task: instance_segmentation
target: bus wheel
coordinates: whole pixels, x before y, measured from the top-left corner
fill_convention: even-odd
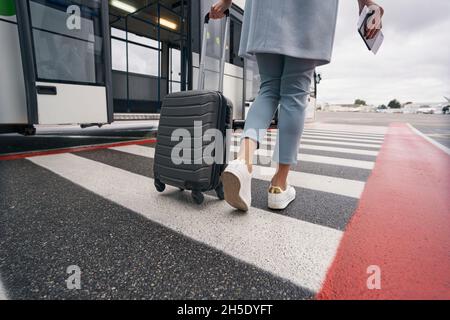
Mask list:
[[[28,126],[24,128],[23,129],[22,135],[23,134],[25,136],[34,136],[36,133],[36,128],[33,126]]]

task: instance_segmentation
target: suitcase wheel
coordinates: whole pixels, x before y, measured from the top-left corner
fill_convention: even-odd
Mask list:
[[[221,200],[225,200],[223,185],[221,182],[218,187],[215,190],[217,197]]]
[[[159,180],[157,179],[155,179],[154,183],[157,191],[159,192],[163,192],[165,190],[166,186],[166,185]]]
[[[204,202],[204,197],[203,193],[196,191],[192,191],[192,198],[196,204],[200,205],[201,204]]]

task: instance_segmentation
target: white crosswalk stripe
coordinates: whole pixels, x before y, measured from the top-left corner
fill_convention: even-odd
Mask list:
[[[341,129],[337,130],[329,129],[305,128],[304,132],[319,133],[333,133],[337,134],[358,135],[365,136],[382,137],[386,134],[387,130],[387,127],[366,127],[368,126],[361,127],[351,126],[351,130],[346,129],[344,130]],[[272,130],[272,132],[276,132],[276,130]],[[343,126],[346,127],[350,127],[348,126]]]
[[[332,137],[344,140],[354,139],[357,140],[371,141],[382,142],[386,136],[382,135],[366,135],[347,133],[343,133],[321,132],[316,132],[306,131],[306,129],[303,133],[303,136],[320,137]],[[278,131],[268,131],[267,134],[268,137],[275,137],[278,133]],[[241,134],[241,132],[236,132],[237,136]]]
[[[336,141],[332,141],[316,139],[304,139],[304,137],[301,141],[301,144],[307,143],[312,144],[316,143],[321,144],[326,144],[340,146],[348,146],[361,147],[376,148],[380,148],[382,144],[378,143],[370,143],[372,144],[364,143],[346,142]],[[263,144],[274,146],[276,143],[275,139],[264,139]],[[239,142],[240,138],[236,137],[232,137],[234,142]]]
[[[289,176],[291,186],[341,195],[354,198],[360,198],[365,185],[364,182],[339,178],[319,175],[294,171],[292,171]],[[133,146],[131,147],[121,147],[120,151],[135,155],[142,156],[150,158],[154,157],[154,149],[140,146]],[[275,173],[276,168],[258,166],[254,166],[254,178],[265,181],[270,181]]]
[[[299,187],[312,190],[331,193],[354,198],[360,198],[365,186],[364,182],[326,176],[317,175],[313,174],[294,171],[291,171],[289,175],[289,184],[295,187]],[[254,168],[254,178],[267,181],[271,181],[276,172],[276,168],[271,168],[256,166]]]
[[[333,165],[372,170],[374,167],[375,163],[371,161],[366,161],[349,159],[333,157],[321,156],[305,154],[298,154],[297,160],[299,161]],[[256,156],[260,158],[263,157],[272,157],[273,151],[262,149],[256,150]],[[235,153],[239,152],[239,146],[231,146],[231,152]]]
[[[349,154],[371,156],[375,157],[378,156],[379,152],[375,150],[370,150],[350,148],[346,148],[343,146],[347,146],[352,147],[347,143],[343,142],[342,145],[339,141],[333,142],[334,141],[308,139],[310,141],[304,140],[301,141],[300,154],[303,155],[302,151],[321,151],[337,153],[342,154]],[[275,139],[277,134],[276,131],[268,131],[268,134],[265,139],[263,143],[267,145],[272,147],[276,145]],[[240,141],[241,133],[235,132],[231,140],[232,140],[233,144],[238,144]],[[359,147],[380,148],[382,143],[380,140],[380,144],[375,145],[371,144],[367,145],[356,145]],[[332,146],[326,146],[314,144],[315,143],[322,143],[327,144],[336,145],[336,147]]]
[[[237,215],[225,203],[208,196],[203,206],[194,205],[186,194],[169,187],[165,194],[158,194],[155,190],[152,179],[117,168],[71,154],[55,155],[30,158],[32,162],[96,194],[116,203],[149,219],[197,241],[206,244],[242,261],[254,265],[259,268],[315,292],[319,290],[338,247],[342,235],[341,231],[295,219],[255,208],[245,215]],[[132,150],[138,153],[151,153],[151,149],[131,148],[124,147],[117,150]],[[311,178],[305,176],[301,179]]]
[[[114,147],[109,149],[114,150],[122,152],[129,153],[143,157],[154,158],[155,154],[155,149],[153,148],[148,148],[140,146],[134,145],[129,145],[131,146],[119,147]]]
[[[301,151],[304,150],[324,151],[340,153],[347,154],[363,155],[372,156],[378,156],[379,152],[377,151],[366,150],[349,148],[335,147],[324,146],[316,145],[302,144],[301,147]]]
[[[319,134],[303,134],[303,137],[308,138],[320,138],[326,140],[337,140],[337,141],[341,140],[359,142],[382,143],[384,139],[380,138],[352,137],[347,137],[339,135]]]

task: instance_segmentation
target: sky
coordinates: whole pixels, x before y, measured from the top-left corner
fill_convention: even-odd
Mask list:
[[[376,56],[369,52],[356,30],[356,26],[358,18],[358,6],[356,0],[340,0],[340,5],[332,63],[318,69],[323,79],[319,86],[318,99],[319,103],[353,103],[356,98],[364,99],[370,104],[378,105],[387,103],[394,98],[403,103],[411,101],[416,103],[429,102],[445,102],[444,96],[450,97],[450,0],[378,0],[378,4],[384,7],[383,30],[386,40]]]

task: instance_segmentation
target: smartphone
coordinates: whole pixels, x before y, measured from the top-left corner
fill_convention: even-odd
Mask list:
[[[362,38],[367,47],[369,51],[371,51],[375,54],[377,53],[382,44],[384,40],[384,36],[381,30],[379,31],[375,37],[371,39],[367,39],[365,36],[366,32],[366,28],[368,19],[372,17],[375,13],[375,11],[372,11],[366,6],[363,10],[361,14],[360,19],[358,23],[358,32]]]

